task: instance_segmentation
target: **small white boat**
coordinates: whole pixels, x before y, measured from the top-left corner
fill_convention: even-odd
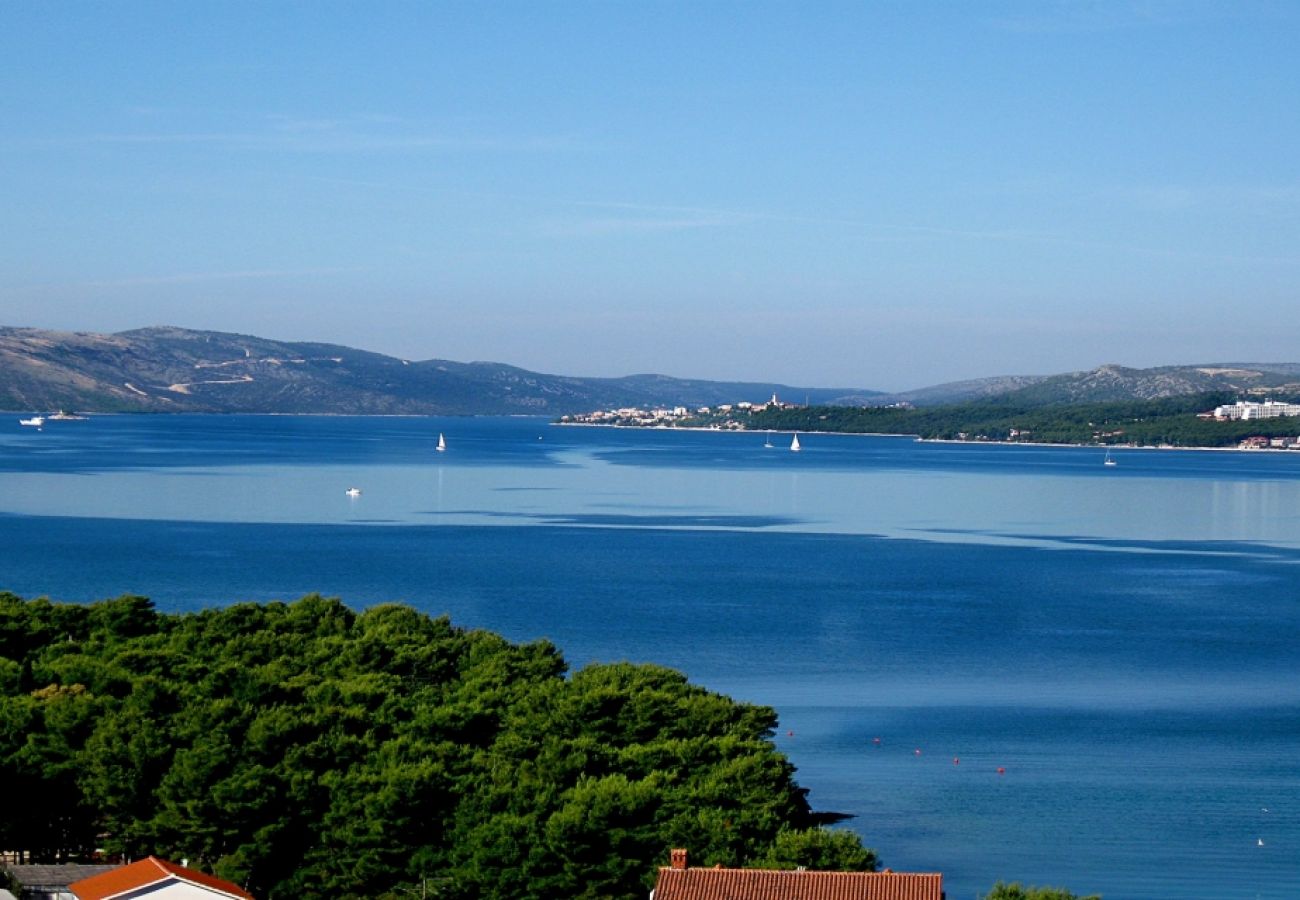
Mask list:
[[[1103,464],[1105,466],[1117,466],[1117,461],[1112,458],[1108,449]]]
[[[774,446],[771,439],[771,433],[770,430],[767,434],[766,439],[764,446],[766,448],[773,448]]]
[[[345,492],[346,495],[350,497],[357,497],[361,495],[362,491],[358,488],[354,487],[349,487]]]
[[[60,408],[59,412],[49,417],[53,421],[82,421],[88,417],[74,413],[70,413]]]
[[[791,452],[798,452],[801,450],[801,446],[797,432],[793,437],[790,447]]]
[[[44,417],[39,415],[24,419],[20,418],[19,422],[21,426],[27,426],[41,428],[45,421]]]
[[[444,435],[440,432],[438,440],[436,447],[436,450],[440,452],[446,452],[447,446]]]

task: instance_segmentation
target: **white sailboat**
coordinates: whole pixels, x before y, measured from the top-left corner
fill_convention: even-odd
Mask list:
[[[767,434],[764,446],[766,448],[773,448],[774,446],[772,442],[770,430]]]
[[[793,437],[790,447],[791,452],[799,452],[801,449],[799,438],[797,432]]]
[[[1103,465],[1108,467],[1117,465],[1117,461],[1112,458],[1109,450],[1107,450]]]
[[[447,446],[444,435],[440,432],[438,440],[436,447],[436,450],[440,452],[446,452]]]

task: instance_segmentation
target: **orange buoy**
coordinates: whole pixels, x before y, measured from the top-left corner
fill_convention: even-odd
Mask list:
[[[1000,775],[1004,775],[1006,771],[1004,767],[998,767],[996,771]]]

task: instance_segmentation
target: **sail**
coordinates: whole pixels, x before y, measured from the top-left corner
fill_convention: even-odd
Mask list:
[[[443,433],[440,432],[436,449],[441,452],[446,450],[447,448],[446,442]]]
[[[796,452],[800,451],[801,447],[797,433],[793,437],[790,447],[790,450]]]

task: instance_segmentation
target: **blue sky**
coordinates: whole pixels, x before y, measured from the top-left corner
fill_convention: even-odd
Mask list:
[[[8,0],[0,11],[0,324],[102,332],[160,323],[347,344],[409,358],[492,359],[550,372],[604,376],[652,371],[682,376],[896,389],[985,375],[1198,362],[1300,360],[1300,4],[1260,2],[644,3],[43,3]]]

